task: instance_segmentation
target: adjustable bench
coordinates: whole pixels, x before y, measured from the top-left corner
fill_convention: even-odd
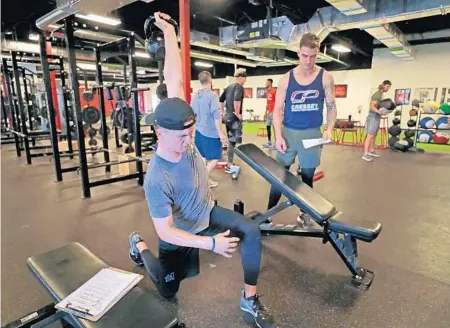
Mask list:
[[[357,239],[366,242],[371,242],[377,238],[382,228],[380,223],[369,222],[364,220],[348,222],[343,218],[343,214],[339,211],[328,201],[303,182],[301,178],[286,169],[254,144],[242,144],[235,149],[235,153],[247,164],[283,194],[288,200],[279,204],[265,213],[252,211],[245,216],[257,222],[262,232],[269,235],[291,235],[322,238],[323,243],[329,242],[352,273],[352,283],[364,289],[368,289],[373,281],[374,273],[359,266],[357,262]],[[273,224],[270,217],[293,205],[296,206],[313,219],[321,228],[305,228],[295,225]],[[235,204],[234,210],[244,214],[244,204],[238,199]]]
[[[7,327],[44,327],[58,320],[73,327],[82,328],[131,328],[144,327],[159,328],[182,327],[182,323],[179,327],[177,318],[153,297],[137,285],[116,304],[97,322],[93,322],[62,311],[56,311],[53,304],[47,306],[7,325]],[[71,243],[46,253],[29,258],[27,262],[30,269],[56,304],[82,285],[103,268],[108,267],[107,264],[79,243]]]

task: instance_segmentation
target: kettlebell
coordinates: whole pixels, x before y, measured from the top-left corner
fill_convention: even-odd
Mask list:
[[[145,44],[146,51],[149,55],[151,59],[155,61],[160,62],[164,61],[165,57],[165,53],[164,36],[163,32],[154,24],[156,20],[154,16],[150,16],[145,22],[144,27],[144,31],[146,39]],[[175,32],[178,36],[178,25],[176,21],[171,19],[167,21],[175,27]]]

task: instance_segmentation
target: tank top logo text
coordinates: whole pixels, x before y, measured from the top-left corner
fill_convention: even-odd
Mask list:
[[[315,111],[319,110],[319,106],[318,102],[305,104],[305,100],[311,99],[309,100],[316,99],[319,97],[319,91],[317,90],[299,90],[301,91],[296,91],[292,92],[291,97],[291,111],[293,112],[310,111]]]

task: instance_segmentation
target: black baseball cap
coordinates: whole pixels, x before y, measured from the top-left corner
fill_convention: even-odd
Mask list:
[[[153,124],[170,130],[183,130],[192,126],[195,124],[195,115],[190,105],[183,100],[175,97],[176,98],[167,98],[162,100],[155,109],[153,113],[146,116],[145,119],[145,123],[149,125]],[[192,123],[186,125],[185,122],[192,118]]]

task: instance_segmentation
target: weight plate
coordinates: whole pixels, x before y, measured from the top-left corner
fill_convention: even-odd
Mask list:
[[[88,136],[92,138],[94,138],[97,134],[98,130],[97,132],[97,129],[93,128],[89,128],[87,131]]]
[[[85,101],[89,103],[89,102],[93,100],[94,96],[92,91],[85,91],[87,90],[83,91],[82,96],[82,97]]]
[[[94,124],[100,121],[101,116],[100,112],[97,108],[90,106],[86,106],[82,111],[82,115],[83,121],[89,124]]]
[[[106,133],[108,137],[110,133],[110,129],[108,125],[106,128]],[[103,134],[103,130],[101,126],[99,129],[99,133],[101,137]]]
[[[91,146],[96,146],[98,143],[96,139],[90,139],[88,143],[90,147]]]

